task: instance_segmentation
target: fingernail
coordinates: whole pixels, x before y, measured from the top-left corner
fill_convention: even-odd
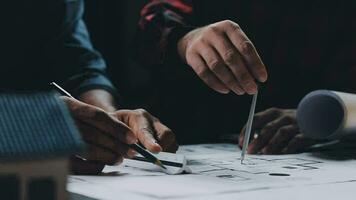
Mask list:
[[[238,95],[242,95],[245,93],[239,89],[235,88],[234,89],[234,93]]]
[[[264,74],[257,79],[261,82],[266,82],[267,80],[268,75],[264,73]]]
[[[251,95],[252,94],[256,93],[257,91],[257,85],[253,82],[248,82],[245,84],[246,92]]]
[[[257,92],[254,92],[250,90],[248,90],[247,93],[249,95],[253,95]]]
[[[251,83],[250,84],[250,88],[252,91],[252,92],[256,93],[257,91],[257,85],[253,82]]]
[[[254,88],[250,88],[248,93],[251,95],[258,93],[257,92],[257,88],[253,87]]]
[[[231,91],[228,89],[220,89],[219,92],[225,94],[227,94]]]
[[[158,145],[156,151],[157,153],[162,151],[163,150],[162,147]]]

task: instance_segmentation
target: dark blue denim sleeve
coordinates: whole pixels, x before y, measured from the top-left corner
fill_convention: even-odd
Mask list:
[[[66,0],[65,2],[63,19],[61,32],[57,38],[55,38],[51,49],[53,51],[51,56],[56,66],[56,70],[60,71],[61,77],[63,78],[65,87],[74,95],[78,95],[83,92],[93,89],[102,89],[106,90],[117,97],[116,90],[109,79],[106,74],[106,64],[99,52],[94,49],[91,43],[88,31],[84,22],[83,21],[84,4],[83,0]]]

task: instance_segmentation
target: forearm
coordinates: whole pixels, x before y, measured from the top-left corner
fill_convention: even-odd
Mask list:
[[[89,90],[82,93],[78,96],[78,99],[84,102],[98,107],[108,112],[113,112],[117,110],[118,108],[117,103],[116,105],[115,99],[113,95],[107,91],[102,89],[92,89],[94,90]]]

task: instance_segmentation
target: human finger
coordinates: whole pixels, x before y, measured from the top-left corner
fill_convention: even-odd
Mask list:
[[[187,63],[190,65],[201,80],[212,89],[220,93],[226,94],[230,91],[214,74],[209,68],[203,59],[199,54],[195,53],[191,53],[187,55]]]
[[[257,138],[253,139],[249,145],[248,150],[248,151],[250,154],[254,154],[260,152],[263,147],[267,144],[268,144],[271,138],[275,135],[279,128],[283,126],[291,123],[291,122],[288,118],[282,117],[280,118],[278,118],[268,123],[261,129],[260,133]]]
[[[137,136],[141,144],[147,149],[152,152],[158,152],[162,151],[162,148],[158,143],[156,139],[156,135],[157,135],[156,131],[152,125],[152,120],[150,115],[146,110],[142,109],[137,109],[133,111],[129,110],[125,111],[120,111],[121,113],[126,111],[128,119],[129,117],[128,124]]]
[[[153,126],[156,131],[157,135],[158,141],[162,148],[164,152],[170,152],[175,153],[178,149],[178,144],[175,135],[172,131],[171,129],[170,129],[162,123],[157,118],[153,117]]]
[[[299,133],[299,129],[297,125],[295,124],[290,124],[292,125],[287,125],[280,128],[279,128],[277,132],[265,147],[264,146],[261,152],[263,153],[261,154],[278,154],[282,153],[282,151],[288,144],[291,139],[298,133]]]
[[[249,69],[253,74],[255,78],[261,82],[265,82],[267,79],[267,72],[266,68],[261,59],[256,49],[253,44],[246,35],[243,31],[238,24],[235,23],[228,20],[227,20],[223,22],[226,24],[224,27],[226,31],[227,36],[229,37],[231,41],[238,50],[243,57]]]
[[[210,43],[216,50],[219,54],[225,64],[230,70],[239,84],[237,85],[249,94],[257,93],[257,85],[255,82],[255,80],[248,70],[244,62],[242,57],[238,51],[228,38],[225,32],[220,31],[220,29],[216,29],[216,31],[213,31],[210,35]]]
[[[269,108],[254,115],[254,117],[251,130],[253,134],[254,133],[260,129],[268,123],[274,120],[279,117],[281,113],[281,109],[277,108]],[[239,140],[239,144],[242,148],[244,137],[245,132],[246,128],[246,124],[242,129],[240,133]]]
[[[289,154],[301,152],[305,150],[309,147],[317,143],[316,142],[316,141],[312,139],[304,137],[304,135],[300,133],[294,137],[282,151],[282,153]]]
[[[237,79],[235,79],[234,75],[231,70],[227,67],[223,61],[220,56],[212,46],[208,45],[203,45],[199,53],[209,68],[221,82],[223,82],[225,86],[236,93],[236,94],[241,95],[244,93],[243,89],[240,87]]]

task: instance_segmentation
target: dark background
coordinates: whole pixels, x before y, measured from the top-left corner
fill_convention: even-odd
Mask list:
[[[89,30],[94,47],[101,52],[107,63],[109,76],[117,88],[122,98],[123,106],[133,108],[143,107],[149,109],[149,103],[153,97],[152,93],[153,89],[151,83],[149,71],[139,66],[131,60],[132,48],[132,43],[140,16],[140,10],[147,1],[138,0],[87,0],[86,2],[85,20]]]

